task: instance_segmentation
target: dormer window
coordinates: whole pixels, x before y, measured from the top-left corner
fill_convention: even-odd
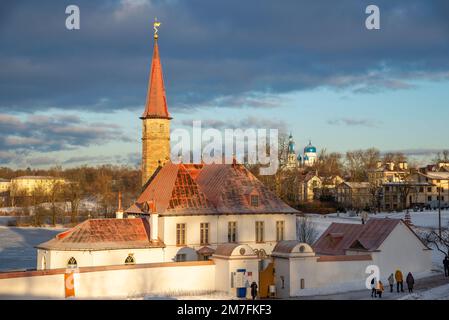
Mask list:
[[[259,195],[251,195],[250,198],[250,203],[252,207],[258,207],[259,205]]]

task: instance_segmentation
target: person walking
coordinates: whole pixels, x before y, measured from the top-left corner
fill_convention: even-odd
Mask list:
[[[376,278],[373,278],[371,281],[371,296],[372,298],[376,298],[377,297],[376,282],[377,284]]]
[[[368,212],[364,211],[362,211],[361,216],[361,220],[363,225],[367,222],[368,218]]]
[[[445,277],[449,277],[449,260],[448,256],[445,256],[444,261],[443,259],[443,263],[444,269]]]
[[[382,298],[382,294],[384,290],[384,288],[383,283],[379,280],[377,283],[376,288],[376,292],[379,298]]]
[[[397,291],[399,294],[399,290],[400,288],[401,292],[404,292],[403,287],[403,276],[402,272],[398,269],[395,273],[395,278],[397,285]]]
[[[414,279],[414,278],[410,271],[406,277],[406,281],[409,293],[413,293],[413,288],[415,280]]]
[[[392,272],[388,278],[389,286],[390,286],[390,290],[391,294],[393,292],[394,282],[394,276]]]
[[[254,301],[257,296],[258,286],[256,282],[254,281],[253,281],[250,287],[251,287],[251,296]]]

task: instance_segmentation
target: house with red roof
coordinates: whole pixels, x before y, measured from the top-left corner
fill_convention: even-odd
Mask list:
[[[380,219],[372,218],[365,224],[332,223],[312,246],[302,244],[297,241],[284,241],[277,244],[272,253],[276,270],[276,286],[280,297],[300,296],[306,294],[310,289],[337,288],[344,286],[355,290],[365,288],[365,281],[368,276],[367,268],[371,266],[378,268],[381,280],[386,284],[388,276],[400,269],[405,276],[409,271],[415,274],[430,272],[432,267],[431,254],[431,249],[425,245],[413,230],[403,220],[386,218]]]

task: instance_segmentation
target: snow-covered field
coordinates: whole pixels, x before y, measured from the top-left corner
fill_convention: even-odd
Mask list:
[[[57,234],[63,231],[63,229],[49,228],[24,228],[0,226],[0,271],[22,269],[30,269],[36,267],[36,249],[33,247],[38,244],[49,240]],[[0,217],[4,220],[5,220],[5,217]]]

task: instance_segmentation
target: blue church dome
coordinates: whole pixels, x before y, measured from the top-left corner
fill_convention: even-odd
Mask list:
[[[298,154],[297,159],[297,160],[301,162],[302,160],[302,158],[300,154]]]
[[[307,153],[316,153],[316,147],[314,147],[311,143],[310,141],[309,144],[309,145],[304,148],[304,152]]]

